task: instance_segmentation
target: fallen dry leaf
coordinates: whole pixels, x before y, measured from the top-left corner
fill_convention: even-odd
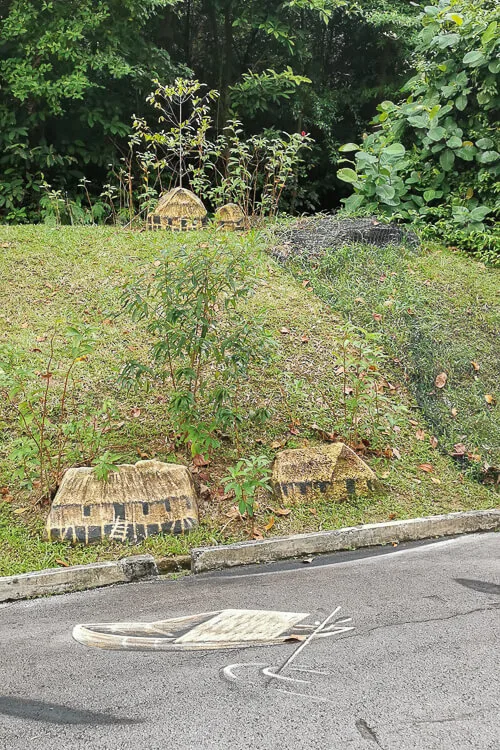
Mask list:
[[[432,448],[436,448],[438,444],[438,440],[435,436],[431,436],[429,439],[429,442]]]
[[[130,412],[131,417],[134,418],[138,418],[141,414],[141,409],[137,407],[133,407]]]
[[[263,540],[264,538],[263,534],[259,529],[255,528],[252,533],[251,536],[253,540]]]
[[[301,342],[304,343],[308,343],[309,341],[309,337],[305,334],[304,333],[301,337]]]
[[[458,443],[454,445],[454,451],[453,455],[459,456],[460,455],[465,455],[467,448],[466,450],[466,445],[463,443]]]
[[[395,458],[400,459],[401,459],[401,454],[399,450],[397,448],[393,447],[392,450],[392,454]]]
[[[279,516],[286,516],[290,514],[291,513],[291,509],[282,508],[274,509],[271,508],[272,512]]]
[[[395,513],[390,513],[388,517],[390,521],[391,520],[394,520],[397,516],[397,514]]]
[[[490,394],[486,394],[484,397],[487,404],[490,405],[494,405],[496,404],[496,400],[494,396]]]
[[[26,507],[22,507],[24,508],[18,508],[13,511],[13,513],[19,515],[24,513],[29,509]]]
[[[281,441],[277,440],[271,444],[271,448],[274,450],[281,448],[285,445],[285,441]]]
[[[479,371],[480,370],[480,366],[477,362],[473,361],[471,361],[471,364],[473,368],[475,371]]]
[[[314,516],[317,516],[317,510],[314,508],[310,508],[308,509],[310,513]]]
[[[271,530],[275,523],[275,518],[273,515],[266,526],[263,528],[267,531]]]
[[[431,477],[431,482],[432,482],[437,485],[441,484],[441,481],[436,477]]]
[[[387,479],[390,475],[390,471],[385,471],[379,474],[378,473],[378,477],[382,479]]]
[[[423,471],[429,473],[434,471],[434,469],[432,465],[427,463],[424,463],[420,465],[419,464],[418,468]]]
[[[55,562],[59,565],[63,567],[68,567],[71,565],[65,561],[60,559],[56,559]]]
[[[284,327],[283,326],[280,330],[280,333],[283,334],[289,334],[290,332],[288,328]]]
[[[435,381],[435,386],[440,389],[444,387],[446,384],[448,377],[446,373],[445,372],[441,372],[436,376]]]
[[[425,440],[425,434],[424,430],[420,429],[416,431],[415,435],[416,439],[421,441]]]
[[[458,410],[454,407],[453,407],[450,412],[452,417],[455,418],[457,416],[458,412]]]
[[[208,466],[210,462],[209,460],[205,459],[205,457],[201,454],[197,454],[193,457],[192,461],[195,466],[199,467]]]
[[[373,313],[372,316],[375,321],[380,322],[382,319],[382,315],[377,313]]]

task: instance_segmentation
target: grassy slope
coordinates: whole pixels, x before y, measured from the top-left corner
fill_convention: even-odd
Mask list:
[[[145,353],[147,344],[143,330],[125,318],[110,319],[117,308],[119,285],[149,263],[170,243],[200,241],[200,235],[137,234],[102,228],[55,228],[28,227],[0,227],[0,254],[0,340],[22,348],[43,369],[46,353],[36,339],[50,332],[59,320],[83,320],[101,327],[100,347],[81,371],[78,398],[96,404],[104,397],[115,401],[124,424],[111,444],[128,462],[137,460],[140,454],[189,463],[185,454],[171,454],[166,437],[169,431],[164,395],[156,390],[128,397],[116,389],[116,376],[125,359]],[[273,417],[264,427],[245,428],[241,436],[241,454],[267,453],[272,458],[278,446],[296,447],[315,440],[314,423],[326,430],[332,429],[332,417],[318,393],[327,382],[340,399],[341,380],[333,374],[342,327],[342,317],[276,265],[263,252],[259,236],[249,234],[262,282],[255,296],[245,304],[248,316],[261,311],[279,346],[273,361],[241,386],[241,401],[270,408]],[[460,475],[451,460],[415,437],[415,425],[407,425],[389,440],[401,453],[401,461],[371,460],[372,467],[385,477],[385,488],[376,496],[334,506],[319,499],[312,504],[295,506],[287,517],[277,517],[270,534],[280,534],[467,508],[491,507],[496,499],[488,489]],[[112,543],[87,548],[42,542],[41,536],[46,510],[37,508],[12,482],[12,466],[7,457],[15,433],[13,423],[6,411],[0,414],[0,486],[8,487],[15,500],[0,503],[0,575],[52,566],[59,559],[71,564],[102,559],[133,551]],[[158,555],[181,553],[198,544],[233,540],[246,536],[244,524],[227,516],[232,504],[216,492],[227,465],[236,459],[236,447],[227,440],[211,464],[212,499],[201,507],[202,526],[187,537],[156,537],[132,548],[136,552],[149,550]],[[352,294],[347,282],[336,295],[334,309],[343,314],[350,311],[337,301]],[[273,514],[262,502],[256,522],[261,531]],[[431,478],[417,468],[421,463],[430,462],[436,469]],[[394,397],[415,406],[402,385]],[[415,409],[411,417],[425,424]],[[290,434],[290,423],[297,425],[297,434]],[[141,414],[134,418],[132,408],[138,406]],[[478,278],[488,275],[478,267]],[[284,326],[290,333],[280,333]]]
[[[482,459],[469,465],[469,474],[477,473],[485,464],[500,467],[500,271],[488,268],[466,257],[437,248],[414,251],[398,247],[360,247],[329,251],[312,269],[307,263],[294,269],[299,278],[305,273],[319,296],[346,319],[369,330],[380,332],[386,350],[400,362],[407,384],[423,413],[429,427],[447,451],[452,452],[455,444],[464,443],[468,451]],[[443,389],[435,388],[435,377],[442,372],[449,376]],[[494,400],[489,404],[486,396]]]

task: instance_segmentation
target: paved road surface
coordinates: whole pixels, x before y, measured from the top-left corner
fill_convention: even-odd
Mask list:
[[[500,632],[500,535],[485,534],[397,549],[389,553],[360,556],[352,552],[320,559],[309,565],[299,563],[110,588],[47,599],[0,605],[0,749],[5,750],[196,750],[200,749],[305,750],[497,750],[500,746],[499,636]],[[228,651],[158,653],[91,649],[72,641],[71,632],[75,623],[120,620],[152,620],[229,608],[278,610],[311,613],[312,621],[321,622],[338,604],[353,620],[355,631],[312,641],[294,662],[310,680],[309,684],[264,678],[259,670],[266,664],[277,672],[293,652],[298,642]],[[233,668],[234,680],[224,676],[223,668],[235,663],[247,665]]]

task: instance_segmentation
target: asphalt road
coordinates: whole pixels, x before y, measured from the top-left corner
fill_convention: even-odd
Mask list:
[[[389,554],[332,556],[320,565],[301,563],[116,587],[46,599],[0,605],[0,748],[7,750],[196,750],[201,749],[304,750],[498,750],[500,744],[499,636],[500,632],[500,535],[483,534],[407,548],[400,546]],[[177,652],[108,651],[84,647],[71,639],[75,623],[134,620],[147,621],[230,608],[276,610],[311,613],[311,622],[320,622],[340,604],[343,616],[351,616],[355,630],[309,642],[293,664],[305,673],[288,671],[295,681],[264,678],[260,670],[266,665],[277,673],[297,647],[297,642],[233,650]]]

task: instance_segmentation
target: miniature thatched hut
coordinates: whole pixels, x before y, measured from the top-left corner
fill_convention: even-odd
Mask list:
[[[176,187],[161,196],[154,212],[148,215],[147,224],[149,229],[170,229],[176,231],[182,231],[192,229],[199,229],[207,224],[207,212],[201,200],[192,192],[186,188]]]
[[[233,203],[229,203],[216,210],[215,218],[219,226],[222,228],[234,230],[240,230],[244,229],[245,221],[245,216],[241,208],[237,205]]]

